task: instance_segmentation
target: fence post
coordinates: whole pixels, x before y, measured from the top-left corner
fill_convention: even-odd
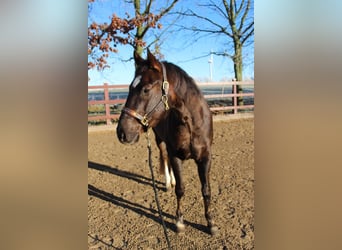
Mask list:
[[[233,103],[234,107],[233,112],[235,114],[237,114],[237,95],[236,97],[237,93],[237,84],[236,86],[237,82],[235,81],[234,80],[233,87],[233,95],[234,93],[233,99]]]
[[[106,83],[104,83],[104,98],[106,103],[105,104],[106,120],[107,125],[111,125],[110,112],[110,108],[109,103],[108,103],[110,99],[109,98],[109,93],[108,84]]]

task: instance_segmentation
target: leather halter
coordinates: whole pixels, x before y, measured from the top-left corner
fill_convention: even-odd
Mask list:
[[[164,64],[162,63],[161,62],[163,74],[162,90],[162,94],[161,98],[157,104],[148,112],[145,113],[145,115],[140,115],[137,111],[127,108],[128,107],[123,108],[122,112],[127,114],[136,119],[145,127],[149,127],[149,117],[161,103],[163,103],[166,111],[167,110],[169,109],[168,101],[168,97],[169,83],[167,80],[166,70]]]

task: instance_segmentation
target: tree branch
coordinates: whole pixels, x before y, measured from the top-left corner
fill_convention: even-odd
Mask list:
[[[179,0],[174,0],[170,5],[170,6],[165,9],[160,13],[160,17],[161,17],[168,13],[174,6]]]
[[[236,14],[237,15],[238,15],[237,6],[237,4],[235,0],[233,0],[234,10]],[[231,8],[232,8],[232,7],[231,6]]]
[[[249,37],[251,37],[251,36],[254,32],[254,27],[246,36],[241,42],[242,46],[244,44]]]
[[[229,9],[232,23],[235,24],[235,21],[236,17],[233,7],[233,3],[236,1],[234,0],[230,0],[230,4]]]
[[[202,29],[195,27],[189,28],[183,27],[188,30],[192,30],[196,32],[216,33],[221,33],[225,34],[230,37],[233,37],[233,34],[232,34],[227,31],[227,27],[225,27],[217,23],[206,17],[201,16],[190,10],[189,13],[180,13],[184,16],[195,17],[199,19],[203,20],[213,25],[218,28],[218,30],[206,29]]]
[[[135,16],[141,15],[140,14],[140,0],[134,0],[134,2]]]
[[[224,30],[218,30],[206,29],[202,29],[194,27],[190,28],[184,27],[184,29],[189,30],[196,32],[202,32],[216,34],[222,34],[222,33],[227,35],[231,37],[233,36],[228,32],[227,32]],[[224,29],[223,27],[222,29]]]
[[[209,0],[210,4],[200,4],[197,6],[208,8],[215,12],[218,11],[219,13],[220,14],[221,14],[223,18],[228,19],[228,18],[227,14],[223,11],[221,7],[217,5],[211,0],[210,1]]]
[[[242,37],[249,29],[254,27],[254,21],[252,21],[241,33]]]
[[[223,2],[226,12],[227,13],[229,22],[233,19],[231,13],[230,8],[227,2],[227,0],[223,0]]]
[[[239,10],[236,10],[237,15],[239,15],[244,5],[245,0],[242,0],[238,9]]]
[[[146,14],[150,13],[150,11],[151,5],[153,0],[149,0],[149,1],[145,9],[144,14]]]
[[[235,57],[233,55],[229,54],[226,52],[214,52],[210,53],[218,56],[230,57],[228,58],[232,59]]]
[[[245,9],[245,11],[242,18],[241,19],[240,25],[238,30],[241,31],[242,28],[244,24],[246,18],[249,12],[250,8],[251,0],[248,0],[247,5]]]

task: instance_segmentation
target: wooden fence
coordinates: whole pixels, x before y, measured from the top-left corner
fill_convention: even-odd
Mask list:
[[[227,111],[231,110],[233,111],[232,115],[237,114],[239,110],[254,109],[254,81],[236,82],[219,82],[197,83],[200,89],[221,88],[221,94],[205,94],[204,97],[208,100],[226,100],[230,98],[232,101],[232,105],[214,107],[210,107],[211,111],[214,112]],[[109,93],[111,89],[117,91],[128,92],[129,85],[108,85],[106,82],[104,85],[92,86],[88,86],[88,94],[90,90],[91,91],[98,90],[103,91],[104,95],[104,100],[88,100],[88,110],[90,105],[105,105],[105,115],[88,115],[88,121],[102,120],[106,121],[107,125],[112,124],[111,119],[119,119],[119,114],[111,114],[110,109],[110,105],[123,105],[126,101],[126,99],[110,99]],[[253,99],[253,104],[240,106],[237,105],[237,97],[249,97]],[[252,92],[246,93],[237,93],[237,85],[242,85],[244,90],[246,86],[250,86],[248,89],[252,90]],[[224,93],[224,91],[227,86],[232,86],[232,93]]]

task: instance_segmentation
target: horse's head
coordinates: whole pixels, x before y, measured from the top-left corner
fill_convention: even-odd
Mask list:
[[[117,128],[117,135],[120,142],[133,144],[132,143],[138,142],[140,133],[147,129],[147,128],[156,126],[168,107],[168,100],[167,100],[169,85],[166,78],[166,72],[163,64],[156,59],[148,49],[147,54],[147,60],[143,59],[136,53],[134,53],[134,58],[136,66],[135,76],[129,88],[129,91],[125,106],[122,111]]]

